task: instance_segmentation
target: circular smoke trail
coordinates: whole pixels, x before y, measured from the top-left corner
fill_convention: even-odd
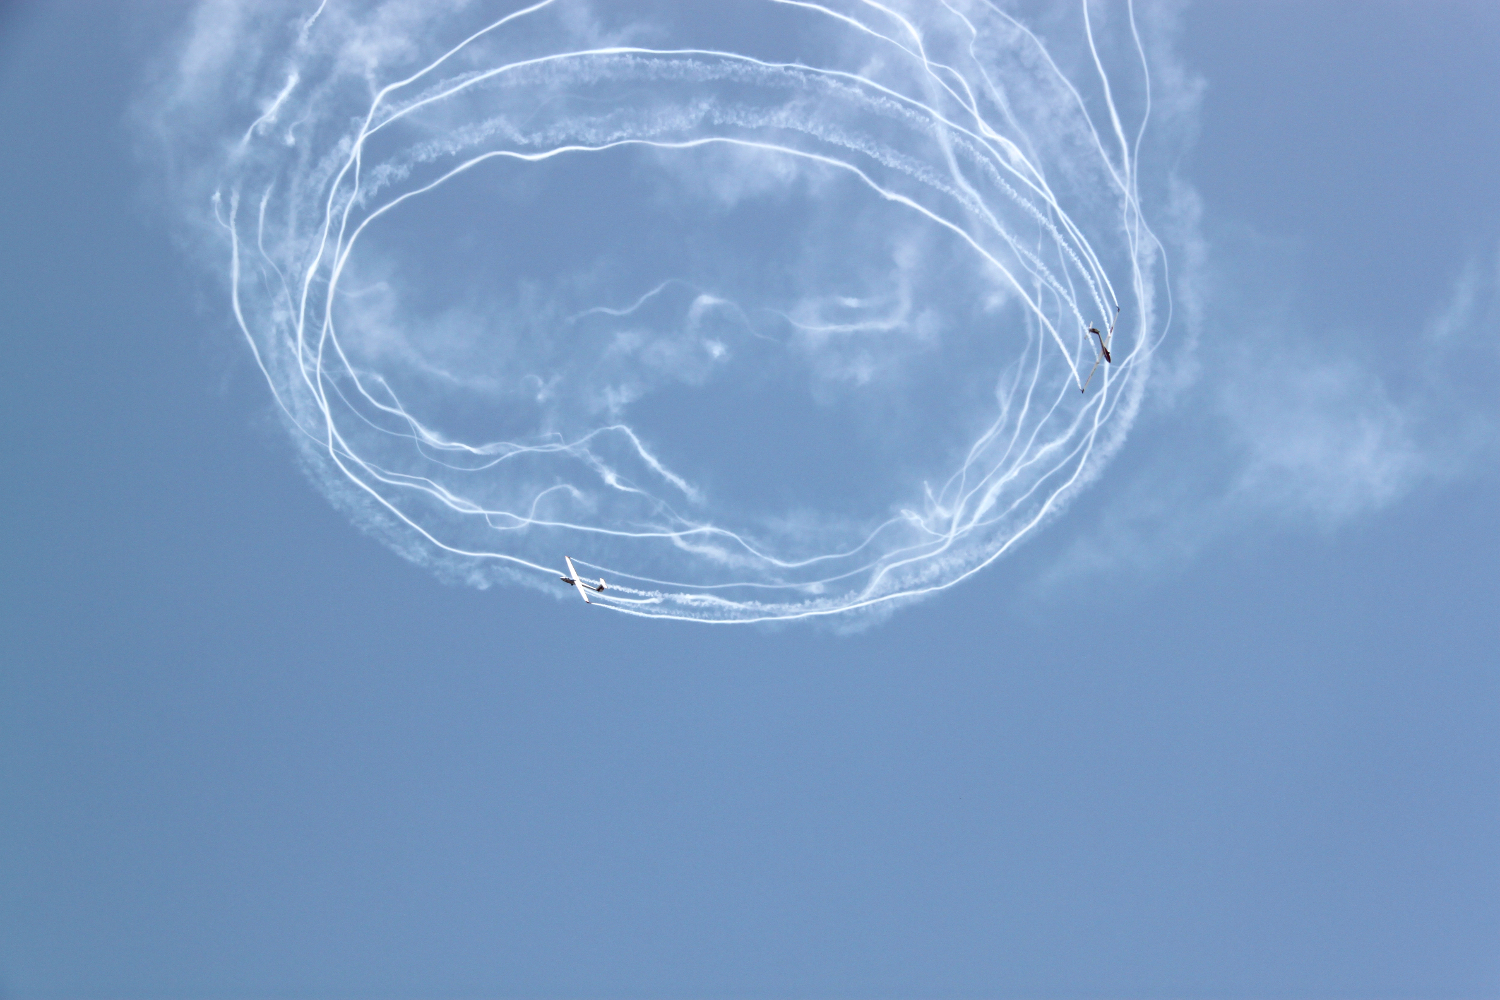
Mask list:
[[[209,259],[222,263],[234,317],[316,479],[359,523],[411,558],[474,583],[521,582],[557,590],[564,555],[608,584],[597,604],[648,616],[738,623],[877,610],[954,585],[1008,551],[1090,479],[1122,439],[1141,397],[1152,344],[1163,334],[1162,251],[1141,214],[1137,160],[1149,113],[1149,76],[1132,9],[1079,6],[1040,29],[995,3],[753,0],[714,3],[326,3],[307,9],[218,2],[199,10],[161,115]],[[1113,326],[1112,363],[1100,364],[1092,327]]]

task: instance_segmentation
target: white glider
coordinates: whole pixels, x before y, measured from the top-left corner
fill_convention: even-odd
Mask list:
[[[1107,335],[1102,335],[1098,329],[1092,326],[1088,327],[1088,332],[1096,336],[1100,346],[1100,354],[1096,360],[1088,378],[1081,388],[1081,392],[1085,391],[1101,361],[1112,365],[1112,359],[1109,348],[1115,323],[1111,321]],[[1118,318],[1119,308],[1117,307],[1116,313]]]
[[[564,582],[577,588],[580,595],[587,604],[593,603],[588,596],[588,591],[603,592],[606,588],[606,584],[603,578],[599,578],[597,585],[589,583],[580,577],[577,573],[569,557],[564,556],[569,575],[559,578]]]

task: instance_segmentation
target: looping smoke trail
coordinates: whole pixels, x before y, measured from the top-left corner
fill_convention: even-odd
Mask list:
[[[482,585],[503,579],[556,589],[563,554],[610,582],[598,603],[631,614],[726,623],[878,610],[953,585],[997,558],[1062,506],[1118,445],[1137,407],[1160,322],[1161,250],[1141,214],[1137,159],[1149,109],[1149,80],[1132,10],[1114,9],[1113,43],[1086,3],[1050,27],[1070,54],[1063,59],[1019,19],[987,1],[741,0],[708,6],[551,0],[494,11],[393,2],[354,6],[331,1],[275,19],[223,3],[206,9],[183,63],[196,74],[223,140],[184,135],[182,147],[216,176],[212,201],[236,319],[290,426],[329,492],[406,555]],[[1098,352],[1088,329],[1118,317],[1112,359],[1080,393]],[[238,52],[204,53],[227,30]],[[1116,104],[1122,87],[1141,98],[1134,113]]]

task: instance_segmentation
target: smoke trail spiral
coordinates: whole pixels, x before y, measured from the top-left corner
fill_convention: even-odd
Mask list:
[[[1135,413],[1164,320],[1161,248],[1142,216],[1137,159],[1149,116],[1149,77],[1132,10],[1079,7],[1048,25],[1064,57],[1021,18],[988,1],[734,0],[708,5],[541,0],[528,6],[325,3],[307,11],[206,4],[178,64],[179,87],[164,113],[184,172],[209,180],[190,212],[212,227],[235,318],[317,480],[367,528],[411,558],[480,585],[503,581],[555,588],[564,553],[607,583],[600,605],[642,615],[732,623],[876,611],[953,585],[996,559],[1062,507],[1116,449]],[[1100,365],[1093,327],[1115,329],[1111,363]]]

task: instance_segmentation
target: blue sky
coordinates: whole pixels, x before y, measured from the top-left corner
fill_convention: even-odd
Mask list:
[[[0,22],[0,110],[8,134],[0,296],[9,316],[7,601],[0,680],[0,989],[23,996],[704,996],[1478,996],[1497,992],[1495,568],[1497,295],[1500,18],[1487,8],[1380,5],[1357,18],[1291,4],[1184,7],[1172,48],[1186,102],[1151,163],[1158,224],[1169,224],[1182,324],[1155,357],[1139,415],[1116,455],[1043,531],[960,585],[851,632],[808,624],[724,628],[624,619],[527,587],[470,588],[397,556],[328,503],[285,433],[199,242],[163,190],[159,147],[131,113],[182,26],[175,13],[124,3],[105,12],[31,9]]]

